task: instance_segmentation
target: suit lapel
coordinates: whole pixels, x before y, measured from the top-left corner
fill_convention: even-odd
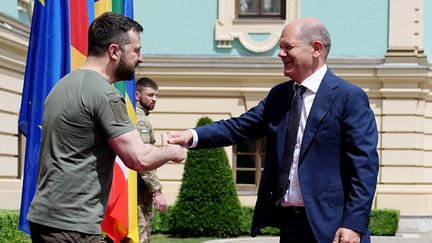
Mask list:
[[[329,69],[326,73],[319,87],[311,108],[306,124],[305,130],[303,136],[301,149],[300,154],[299,162],[301,162],[305,152],[309,146],[312,140],[319,128],[319,126],[322,120],[328,112],[333,102],[336,95],[335,88],[339,85],[336,81],[336,77]]]

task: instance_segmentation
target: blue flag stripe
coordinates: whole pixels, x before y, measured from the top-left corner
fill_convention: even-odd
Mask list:
[[[69,0],[45,0],[43,6],[39,1],[35,1],[29,44],[20,113],[19,118],[19,129],[26,137],[26,147],[22,196],[21,200],[20,219],[19,228],[24,232],[29,233],[29,227],[26,218],[29,208],[35,192],[36,186],[41,138],[41,127],[43,111],[43,104],[47,95],[57,81],[65,75],[70,72],[71,63],[70,56]]]

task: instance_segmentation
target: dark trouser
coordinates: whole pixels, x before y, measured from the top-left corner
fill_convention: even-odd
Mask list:
[[[69,231],[50,227],[35,223],[29,222],[31,234],[31,238],[33,243],[70,243],[74,242],[91,243],[100,243],[102,237],[98,234],[88,234],[75,231]]]
[[[281,207],[280,211],[281,213],[281,221],[282,223],[280,233],[280,243],[318,243],[311,228],[304,207]]]

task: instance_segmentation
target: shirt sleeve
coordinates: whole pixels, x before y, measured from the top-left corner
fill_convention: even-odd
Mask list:
[[[193,135],[193,139],[192,143],[189,147],[185,147],[189,149],[190,148],[195,148],[197,146],[198,140],[198,135],[195,129],[189,129],[189,130],[192,134]]]
[[[127,113],[126,103],[125,100],[117,90],[112,90],[107,92],[106,90],[104,99],[96,100],[97,103],[95,104],[97,112],[95,116],[100,126],[107,138],[113,138],[131,131],[135,129]]]

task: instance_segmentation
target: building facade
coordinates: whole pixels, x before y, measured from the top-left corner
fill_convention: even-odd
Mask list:
[[[138,68],[137,77],[148,76],[157,81],[160,87],[160,97],[156,107],[150,116],[157,135],[163,132],[194,127],[200,117],[207,116],[215,120],[238,116],[258,103],[275,84],[285,81],[282,63],[278,57],[280,31],[285,24],[300,17],[311,16],[319,18],[326,24],[332,37],[332,48],[328,62],[329,67],[337,74],[363,88],[368,94],[375,115],[379,131],[380,172],[374,208],[398,208],[402,215],[421,216],[432,216],[432,31],[432,0],[335,0],[325,2],[318,0],[219,0],[203,1],[199,0],[175,1],[146,0],[134,2],[136,20],[145,27],[141,37],[144,62]],[[29,30],[24,18],[15,13],[24,1],[6,0],[11,10],[0,9],[0,87],[0,119],[4,125],[0,127],[0,194],[2,198],[0,208],[19,208],[22,175],[23,139],[18,134],[17,125]],[[256,198],[256,193],[262,167],[265,141],[259,140],[225,148],[230,160],[240,199],[243,205],[254,205]],[[184,164],[170,163],[157,170],[170,204],[174,203],[180,187]]]

